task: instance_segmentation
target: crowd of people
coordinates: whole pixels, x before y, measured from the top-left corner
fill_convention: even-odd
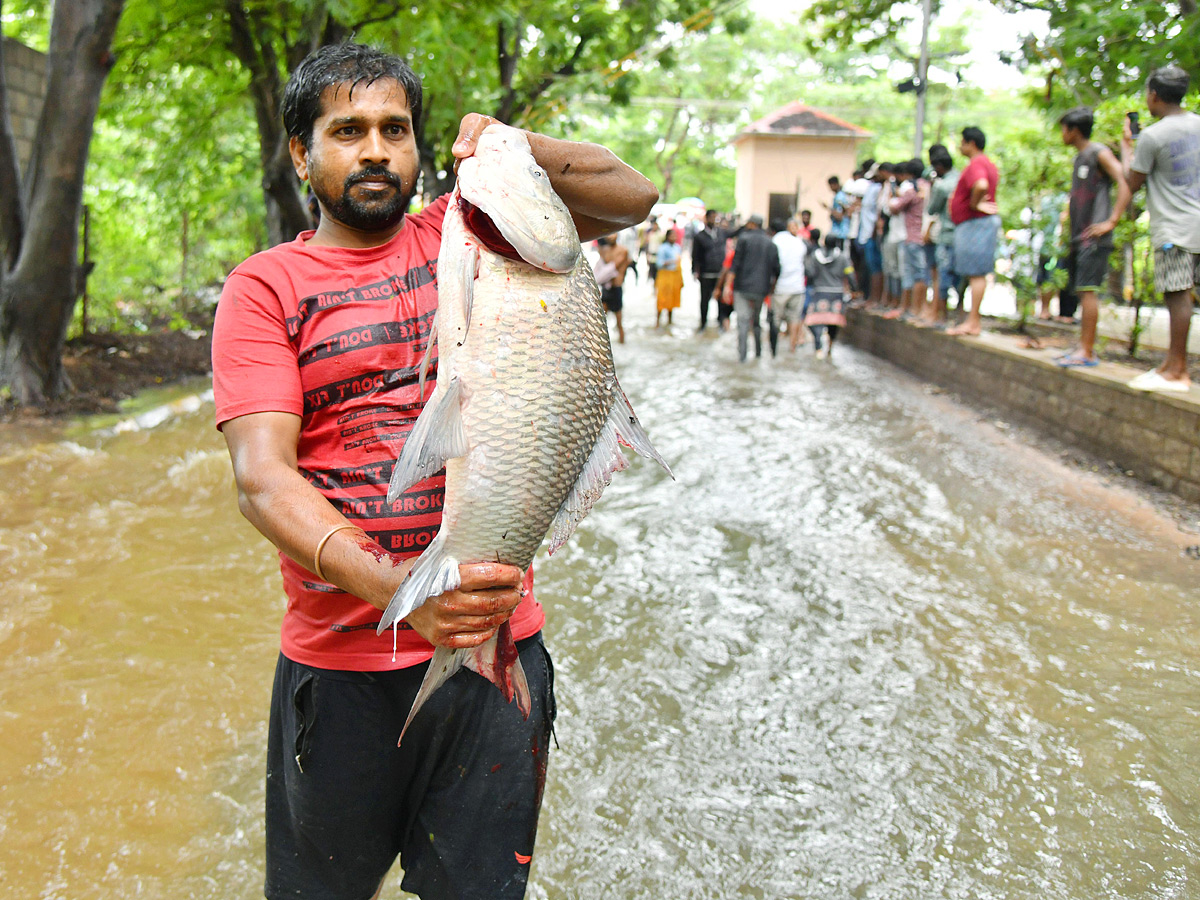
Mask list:
[[[811,335],[816,355],[828,357],[849,302],[952,335],[979,335],[983,327],[982,305],[995,269],[1002,232],[996,197],[1002,174],[987,153],[987,135],[980,127],[963,128],[956,155],[941,142],[928,147],[927,158],[891,162],[864,159],[846,184],[838,175],[829,176],[828,233],[813,227],[811,209],[768,225],[756,214],[745,218],[708,209],[702,220],[677,221],[658,216],[610,241],[624,246],[622,271],[634,271],[640,256],[655,287],[658,327],[680,306],[684,257],[699,288],[699,331],[705,331],[714,303],[718,328],[725,331],[736,317],[738,359],[763,355],[762,320],[765,310],[769,351],[776,354],[779,334],[787,333],[792,352]],[[1118,154],[1092,136],[1094,117],[1092,109],[1077,106],[1058,119],[1062,142],[1076,150],[1069,196],[1061,209],[1063,253],[1058,255],[1068,280],[1061,292],[1060,317],[1072,322],[1076,302],[1080,311],[1078,343],[1054,360],[1062,368],[1097,366],[1096,341],[1100,296],[1114,246],[1113,231],[1144,184],[1154,251],[1155,284],[1169,312],[1169,346],[1162,366],[1133,378],[1129,386],[1146,391],[1188,391],[1187,344],[1195,285],[1200,281],[1200,117],[1181,106],[1191,78],[1178,65],[1169,65],[1152,72],[1146,87],[1147,107],[1157,122],[1139,131],[1136,115],[1127,116]],[[617,316],[619,340],[624,340],[619,297],[604,302]],[[962,321],[950,323],[950,294],[955,294]],[[1043,254],[1039,283],[1049,283],[1048,256]],[[608,299],[615,275],[605,269]],[[1049,291],[1045,292],[1042,317],[1048,317]]]

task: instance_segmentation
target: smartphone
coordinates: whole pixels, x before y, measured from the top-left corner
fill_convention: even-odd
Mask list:
[[[1139,113],[1135,111],[1127,112],[1127,117],[1130,127],[1131,136],[1136,139],[1139,133]]]

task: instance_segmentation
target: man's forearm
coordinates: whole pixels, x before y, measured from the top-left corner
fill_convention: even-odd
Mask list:
[[[527,133],[536,160],[546,171],[556,192],[572,212],[581,240],[589,240],[644,221],[660,195],[655,185],[606,148],[593,143],[564,141],[533,133]]]

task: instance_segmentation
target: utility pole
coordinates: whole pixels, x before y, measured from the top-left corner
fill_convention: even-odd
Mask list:
[[[922,31],[917,75],[914,154],[918,158],[923,158],[925,114],[929,60],[929,32],[932,13],[932,0],[922,0]]]

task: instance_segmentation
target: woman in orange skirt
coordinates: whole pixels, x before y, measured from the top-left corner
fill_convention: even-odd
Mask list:
[[[681,249],[673,230],[667,229],[663,242],[658,251],[656,260],[657,264],[656,286],[657,294],[656,328],[660,326],[662,312],[666,311],[668,326],[672,323],[673,310],[679,307],[683,281],[680,263]]]

